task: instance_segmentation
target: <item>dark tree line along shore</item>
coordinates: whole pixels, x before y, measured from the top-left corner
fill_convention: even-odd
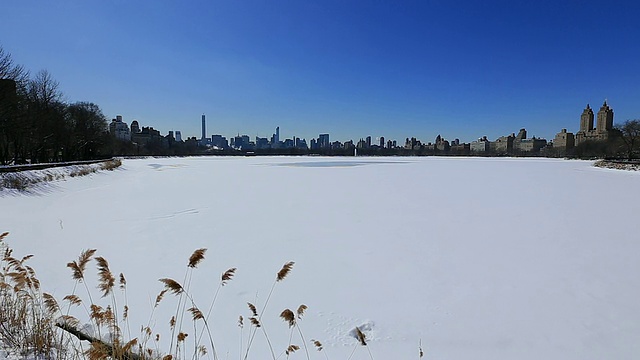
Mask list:
[[[10,164],[52,162],[96,159],[109,156],[109,144],[111,140],[107,130],[107,121],[98,105],[88,102],[65,103],[57,81],[44,69],[33,76],[22,66],[15,63],[9,54],[0,47],[0,164]]]

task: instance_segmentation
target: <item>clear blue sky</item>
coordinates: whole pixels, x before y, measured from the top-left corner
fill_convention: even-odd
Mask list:
[[[530,135],[552,138],[562,127],[577,132],[580,114],[587,102],[597,109],[606,97],[615,112],[614,124],[640,116],[640,1],[380,1],[312,0],[218,1],[132,0],[68,1],[3,0],[0,10],[0,45],[33,73],[45,68],[59,81],[67,101],[90,101],[98,104],[109,119],[120,113],[129,124],[133,118],[166,134],[170,130],[181,130],[184,136],[200,136],[200,115],[207,113],[207,134],[270,136],[276,126],[281,127],[281,138],[295,136],[310,138],[329,131],[332,141],[383,136],[401,141],[412,136],[432,142],[436,135],[470,141],[486,134],[491,140],[526,127]]]

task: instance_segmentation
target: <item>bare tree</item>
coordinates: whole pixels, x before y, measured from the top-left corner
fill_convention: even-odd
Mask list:
[[[47,70],[41,70],[36,75],[33,80],[29,81],[27,87],[27,94],[30,100],[41,106],[45,106],[50,105],[56,102],[61,102],[62,98],[62,93],[59,89],[59,84]]]
[[[628,120],[621,125],[615,127],[620,131],[621,136],[620,137],[624,143],[627,155],[629,160],[633,159],[634,154],[640,147],[640,120],[637,119],[633,120]]]
[[[92,159],[99,155],[99,148],[103,145],[104,135],[108,128],[107,120],[98,105],[86,102],[78,102],[67,106],[66,116],[67,127],[69,130],[67,145],[68,156],[77,159]]]
[[[28,82],[29,76],[29,72],[21,65],[16,64],[13,60],[11,54],[7,52],[0,45],[0,79],[7,79],[14,80],[17,84],[19,88]]]
[[[28,156],[32,162],[42,162],[59,161],[62,154],[66,131],[64,115],[65,106],[62,101],[62,94],[59,88],[59,84],[51,75],[47,70],[40,70],[33,79],[28,82],[25,102],[26,106],[27,122],[29,125],[28,143],[30,147]]]

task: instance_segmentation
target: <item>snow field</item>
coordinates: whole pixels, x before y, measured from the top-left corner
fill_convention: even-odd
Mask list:
[[[603,359],[633,359],[640,351],[640,311],[639,244],[640,173],[594,168],[591,162],[550,159],[249,157],[245,158],[203,157],[125,160],[121,169],[53,183],[41,194],[0,196],[3,230],[11,233],[7,240],[18,255],[34,253],[33,264],[46,291],[60,299],[71,292],[74,284],[64,264],[75,259],[83,249],[94,248],[109,261],[112,272],[126,275],[131,334],[138,337],[140,326],[148,324],[151,305],[162,286],[157,279],[168,277],[183,283],[188,257],[196,248],[208,248],[205,260],[193,271],[190,290],[199,307],[207,310],[223,271],[237,266],[237,276],[220,291],[210,321],[220,358],[240,358],[240,337],[246,347],[248,322],[242,335],[237,325],[238,315],[249,316],[248,301],[262,308],[280,267],[287,261],[297,262],[289,276],[277,285],[261,320],[278,356],[288,345],[289,328],[278,316],[285,307],[294,310],[301,304],[310,306],[300,325],[309,347],[311,338],[322,341],[329,359],[346,359],[359,342],[350,332],[358,325],[366,333],[374,359],[417,358],[420,339],[427,359]],[[167,324],[177,305],[169,294],[153,314],[154,330],[168,337]],[[249,358],[268,358],[270,353],[263,334],[257,333]],[[86,281],[96,300],[94,263],[90,263]],[[366,349],[358,348],[352,359],[369,359]],[[290,358],[306,358],[303,349]],[[192,332],[191,321],[185,321],[185,332]],[[311,359],[325,356],[310,349]],[[303,346],[295,331],[292,343]],[[87,322],[86,314],[78,310],[78,317]],[[123,294],[117,291],[120,306]]]

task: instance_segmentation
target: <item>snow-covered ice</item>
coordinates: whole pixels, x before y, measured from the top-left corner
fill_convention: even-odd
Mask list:
[[[277,317],[283,309],[310,306],[300,325],[306,339],[320,339],[329,358],[346,359],[359,342],[351,332],[357,325],[366,334],[370,352],[376,359],[417,358],[420,340],[427,359],[634,359],[640,355],[640,172],[625,172],[591,167],[592,162],[551,159],[443,158],[201,157],[124,160],[121,169],[53,182],[39,193],[0,196],[1,230],[11,232],[6,240],[17,255],[34,254],[30,262],[38,272],[44,290],[61,299],[74,288],[66,263],[75,259],[83,249],[94,248],[109,261],[112,271],[126,275],[131,334],[138,337],[140,326],[148,324],[151,306],[162,286],[159,277],[183,281],[188,258],[196,248],[207,247],[206,258],[193,273],[191,291],[200,308],[207,309],[225,269],[238,267],[236,277],[220,290],[211,318],[218,354],[223,358],[240,358],[240,329],[236,326],[239,314],[248,317],[247,301],[262,307],[280,267],[287,261],[297,262],[288,278],[277,284],[262,321],[278,355],[287,348],[289,326]],[[164,331],[176,305],[162,302],[153,316],[155,329]],[[270,358],[263,335],[258,333],[249,358]],[[96,271],[93,262],[88,273],[88,285],[95,290]],[[369,352],[359,347],[352,359],[369,359]],[[312,359],[325,356],[309,348]],[[306,358],[302,349],[291,358]],[[79,312],[80,322],[88,322],[86,314]],[[302,345],[296,332],[292,342]],[[247,326],[241,338],[246,346]]]

